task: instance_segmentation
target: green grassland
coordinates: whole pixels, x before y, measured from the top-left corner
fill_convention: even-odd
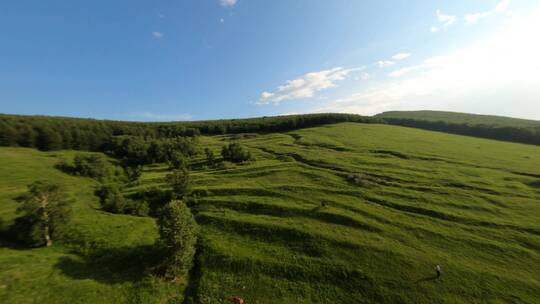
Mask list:
[[[202,156],[191,161],[193,188],[197,198],[189,203],[202,229],[195,266],[190,275],[188,286],[164,282],[142,272],[157,233],[154,219],[104,213],[99,210],[97,200],[92,194],[96,182],[91,179],[69,176],[53,168],[61,158],[73,158],[74,152],[42,152],[19,148],[0,148],[0,216],[5,230],[15,217],[15,197],[23,193],[27,184],[37,179],[48,178],[64,184],[75,201],[73,222],[61,232],[62,241],[48,249],[22,249],[5,242],[0,250],[0,303],[154,303],[181,302],[208,303],[226,303],[229,296],[240,296],[250,303],[538,303],[540,293],[540,147],[529,145],[502,142],[387,125],[343,123],[288,132],[262,135],[200,137],[199,144],[218,152],[225,143],[235,140],[247,147],[255,159],[242,165],[227,164],[221,168],[207,168]],[[125,190],[127,194],[152,186],[165,187],[166,164],[146,167],[139,183]],[[436,264],[442,265],[443,275],[437,280],[433,269]],[[351,174],[360,179],[360,183],[351,182]]]
[[[150,249],[157,235],[154,219],[111,214],[100,211],[98,200],[93,193],[97,182],[88,178],[70,176],[54,168],[59,161],[72,158],[76,153],[72,151],[51,152],[47,153],[25,148],[0,148],[0,217],[3,231],[7,228],[16,216],[17,203],[13,199],[26,192],[26,185],[36,180],[44,179],[53,181],[63,185],[74,202],[72,206],[73,219],[66,228],[60,231],[62,241],[50,248],[23,249],[10,242],[0,239],[0,303],[101,303],[146,302],[151,303],[162,298],[172,297],[178,294],[178,286],[172,286],[149,277],[143,277],[142,268],[145,262],[141,260]]]
[[[379,119],[389,124],[423,129],[448,133],[507,141],[527,144],[540,145],[540,121],[511,118],[507,117],[438,111],[394,111],[378,114],[372,118]]]

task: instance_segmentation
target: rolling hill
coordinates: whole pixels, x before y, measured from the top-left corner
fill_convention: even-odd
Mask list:
[[[157,235],[156,223],[152,218],[107,213],[99,209],[98,199],[92,194],[97,184],[95,180],[65,174],[55,168],[57,161],[73,158],[75,151],[42,152],[25,148],[0,148],[0,216],[3,231],[7,231],[16,216],[16,199],[30,182],[47,177],[63,184],[75,200],[72,221],[62,232],[62,239],[52,248],[24,249],[3,238],[0,250],[0,303],[226,303],[231,296],[240,296],[250,303],[536,303],[540,297],[540,147],[380,124],[340,123],[283,132],[260,134],[199,136],[199,146],[218,152],[226,142],[238,142],[252,153],[254,160],[241,164],[227,164],[218,168],[208,168],[200,155],[190,160],[194,197],[188,202],[201,228],[195,264],[188,281],[179,284],[164,281],[150,274],[146,266],[153,258],[152,245]],[[151,187],[167,188],[164,179],[169,169],[165,164],[145,166],[140,180],[124,190],[126,195]],[[434,265],[441,265],[443,273],[439,279],[434,276]]]
[[[508,117],[485,115],[452,112],[436,111],[391,111],[375,115],[374,118],[380,119],[389,124],[412,127],[431,130],[459,134],[486,138],[531,144],[540,145],[540,121],[512,118]]]

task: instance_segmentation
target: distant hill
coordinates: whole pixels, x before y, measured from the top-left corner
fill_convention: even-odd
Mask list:
[[[479,137],[531,144],[540,145],[540,121],[520,119],[500,116],[482,115],[452,112],[436,111],[391,111],[376,115],[375,118],[378,118],[389,124],[432,130]]]

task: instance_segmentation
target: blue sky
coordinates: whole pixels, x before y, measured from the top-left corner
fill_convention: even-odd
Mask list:
[[[144,121],[214,119],[317,112],[346,112],[370,115],[383,111],[433,109],[513,116],[540,120],[540,2],[517,0],[454,1],[258,0],[197,0],[33,1],[0,1],[0,113],[56,115]]]

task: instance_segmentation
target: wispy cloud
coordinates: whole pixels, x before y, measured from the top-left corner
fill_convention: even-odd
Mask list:
[[[445,29],[449,27],[455,23],[457,19],[458,18],[454,15],[449,15],[442,13],[439,9],[436,11],[436,15],[438,22],[441,24],[438,26],[432,26],[429,30],[433,33],[440,31],[442,29],[440,28]]]
[[[220,0],[220,4],[225,7],[232,7],[236,5],[237,4],[237,0]]]
[[[308,73],[299,78],[292,80],[288,80],[285,84],[280,86],[273,92],[262,92],[259,99],[258,104],[279,104],[283,101],[288,100],[307,98],[312,97],[319,91],[331,88],[336,87],[336,82],[344,80],[352,72],[361,70],[364,68],[358,68],[346,69],[341,67],[337,67],[332,69]]]
[[[154,38],[159,39],[163,37],[164,35],[164,34],[160,32],[154,31],[152,34]]]
[[[411,53],[399,53],[392,56],[393,61],[394,60],[403,60],[411,56]]]
[[[356,77],[356,80],[367,80],[371,78],[369,77],[371,77],[369,73],[365,72],[361,72],[359,76]]]
[[[143,112],[141,113],[133,113],[129,114],[129,117],[136,118],[134,119],[161,121],[182,121],[191,120],[193,116],[186,114],[159,114],[148,112]]]
[[[511,2],[511,0],[502,0],[491,10],[486,11],[477,13],[472,13],[466,14],[464,18],[467,24],[468,23],[474,23],[478,21],[478,20],[492,15],[506,11],[509,6]]]
[[[377,62],[377,65],[381,68],[387,67],[391,66],[395,64],[395,62],[388,60],[381,60]]]
[[[397,53],[390,58],[393,60],[380,60],[376,62],[376,65],[380,67],[380,68],[384,68],[392,66],[398,61],[403,60],[411,56],[411,53]]]
[[[440,23],[442,23],[443,27],[448,27],[455,23],[457,17],[453,15],[447,15],[440,12],[442,11],[438,10],[437,9],[436,14],[437,18]]]
[[[402,68],[394,71],[388,74],[388,76],[393,77],[400,77],[411,72],[430,69],[436,68],[440,66],[440,64],[444,57],[432,57],[419,64],[414,65]]]

